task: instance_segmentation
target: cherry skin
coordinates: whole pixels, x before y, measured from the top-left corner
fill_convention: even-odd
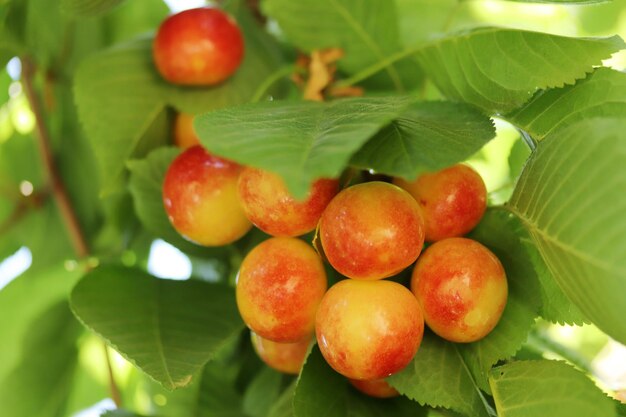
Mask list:
[[[185,238],[200,245],[211,246],[222,246],[236,241],[250,230],[252,226],[242,209],[237,196],[237,180],[242,167],[235,163],[210,154],[200,146],[193,146],[182,153],[173,161],[167,170],[163,186],[163,199],[166,212],[173,227]]]
[[[478,242],[465,238],[449,238],[437,242],[430,246],[419,258],[412,275],[411,288],[422,308],[426,324],[440,337],[453,342],[472,342],[483,338],[497,325],[506,304],[508,293],[508,286],[505,272],[498,258],[488,249]]]
[[[424,240],[424,223],[417,203],[407,192],[389,183],[375,181],[352,186],[341,191],[329,204],[321,217],[319,234],[324,252],[331,265],[340,273],[350,278],[364,280],[376,280],[396,274],[414,262],[420,254]]]
[[[396,282],[384,280],[368,281],[345,279],[332,286],[325,295],[319,307],[316,319],[316,336],[322,354],[329,365],[338,372],[350,379],[365,380],[373,380],[387,377],[401,370],[410,363],[419,348],[423,335],[424,323],[422,313],[416,299],[408,289]]]
[[[276,174],[256,168],[248,167],[240,174],[238,189],[243,208],[251,222],[260,229],[273,236],[298,236],[309,232],[315,228],[325,208],[338,191],[338,181],[333,179],[321,179],[314,182],[306,199],[302,201],[295,200],[287,189],[282,179]]]
[[[279,343],[268,340],[261,337],[252,331],[251,336],[253,347],[260,358],[270,367],[281,372],[289,374],[298,374],[305,360],[312,337],[293,343]]]
[[[315,317],[318,306],[327,288],[327,279],[322,260],[312,247],[300,239],[285,237],[269,239],[259,244],[248,253],[242,262],[237,277],[236,292],[237,304],[243,320],[249,328],[263,338],[280,343],[291,343],[301,341],[311,336],[314,331]]]
[[[215,85],[225,80],[233,74],[240,65],[244,54],[244,41],[240,30],[235,21],[227,14],[219,9],[211,8],[197,8],[180,12],[170,16],[163,21],[158,30],[153,45],[153,56],[158,72],[169,82],[182,85]]]
[[[486,208],[486,187],[480,175],[472,168],[462,163],[436,172],[422,174],[413,183],[397,178],[393,182],[409,192],[418,202],[423,213],[426,227],[425,238],[429,243],[450,237],[462,236],[474,228],[482,218]]]
[[[193,127],[193,117],[195,116],[185,113],[178,113],[175,118],[173,134],[174,140],[174,144],[181,149],[186,149],[192,146],[200,145],[199,139]]]
[[[359,380],[349,379],[349,381],[356,389],[365,394],[372,397],[381,398],[389,398],[396,397],[400,395],[398,391],[390,385],[385,379],[367,380]]]

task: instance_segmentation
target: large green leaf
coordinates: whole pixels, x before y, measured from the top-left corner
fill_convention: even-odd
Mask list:
[[[281,392],[282,374],[268,367],[264,367],[252,381],[246,390],[243,400],[243,409],[246,415],[253,417],[266,417],[272,408],[274,404],[280,397]]]
[[[350,386],[346,378],[337,373],[327,364],[316,344],[308,357],[296,385],[295,394],[288,388],[279,399],[279,404],[271,410],[271,417],[333,416],[348,417],[384,417],[388,416],[401,417],[420,417],[426,415],[426,409],[405,397],[400,397],[388,399],[379,399],[370,397],[360,392],[355,388]],[[285,403],[289,398],[293,398],[293,413]]]
[[[77,317],[89,328],[99,334],[123,355],[150,376],[169,390],[189,384],[193,374],[212,358],[226,342],[235,337],[243,326],[236,308],[233,290],[229,287],[192,280],[188,281],[176,281],[156,279],[139,270],[113,266],[104,266],[90,272],[76,285],[71,295],[72,308]]]
[[[570,38],[544,33],[498,28],[481,28],[444,38],[429,44],[418,52],[417,57],[426,73],[448,98],[473,104],[489,112],[505,113],[518,107],[528,100],[537,89],[563,86],[582,78],[604,59],[624,47],[624,42],[617,36],[609,38]]]
[[[580,311],[562,291],[541,257],[522,221],[503,208],[493,208],[488,210],[478,227],[470,235],[485,244],[494,251],[503,263],[509,277],[509,290],[518,301],[526,305],[527,309],[526,313],[537,312],[545,319],[557,323],[583,325],[584,317]],[[513,334],[507,336],[510,343],[515,343]],[[480,341],[476,344],[469,345],[479,347],[484,342]],[[490,342],[489,337],[483,341]]]
[[[21,351],[22,355],[20,362],[0,382],[0,400],[3,415],[14,417],[43,417],[63,415],[67,400],[71,390],[78,353],[76,340],[81,331],[81,327],[72,315],[65,299],[44,311],[41,315],[31,322],[32,326],[24,338]]]
[[[87,17],[95,16],[106,13],[124,1],[125,0],[61,0],[61,6],[64,11],[70,14],[78,16]]]
[[[240,383],[248,352],[256,356],[249,343],[249,331],[240,332],[239,337],[231,339],[199,372],[195,374],[191,383],[183,389],[171,391],[143,375],[139,375],[144,385],[133,393],[126,389],[125,396],[140,395],[145,393],[162,400],[152,404],[151,414],[169,417],[247,417],[243,411],[243,388],[248,385],[248,381]]]
[[[314,345],[302,369],[296,385],[293,401],[294,417],[316,417],[320,416],[335,417],[345,417],[347,413],[347,382],[344,377],[337,373],[327,364],[320,351],[318,346]]]
[[[348,410],[347,417],[386,417],[390,416],[397,417],[425,417],[428,413],[428,408],[421,406],[415,402],[403,396],[385,399],[379,399],[363,394],[349,386],[347,399],[348,403]]]
[[[443,340],[426,330],[420,347],[412,362],[403,370],[387,379],[399,392],[423,405],[446,408],[476,417],[493,415],[492,411],[470,370],[469,366],[457,345]]]
[[[524,231],[521,225],[513,215],[503,209],[490,209],[476,229],[472,232],[471,237],[481,242],[491,249],[501,261],[506,271],[509,293],[506,307],[500,320],[494,330],[485,337],[473,343],[458,345],[460,350],[466,353],[465,357],[470,364],[474,374],[478,376],[477,381],[483,389],[487,389],[488,372],[492,366],[500,360],[509,358],[517,352],[525,341],[537,315],[541,301],[538,279],[532,263],[520,239],[519,230]]]
[[[397,19],[394,3],[383,0],[302,0],[298,1],[282,0],[265,0],[264,11],[276,20],[288,39],[297,47],[306,51],[334,47],[343,48],[346,56],[339,61],[339,67],[350,73],[356,72],[387,57],[399,49],[399,37]],[[391,65],[387,70],[387,74],[398,88],[404,88],[397,68]]]
[[[445,102],[419,102],[412,105],[400,116],[371,139],[352,157],[351,164],[367,169],[373,169],[378,172],[413,180],[422,170],[437,170],[466,159],[479,150],[484,144],[495,136],[495,129],[491,120],[472,107],[464,104]]]
[[[293,381],[282,393],[272,406],[268,413],[268,417],[294,417],[293,403],[293,399],[295,391],[296,383],[298,381]]]
[[[100,52],[85,60],[76,73],[75,94],[80,117],[98,160],[103,192],[114,191],[124,171],[126,160],[131,157],[142,157],[151,149],[160,145],[163,137],[170,136],[164,129],[158,139],[145,138],[144,134],[168,104],[188,113],[195,113],[247,102],[255,93],[257,87],[274,72],[280,60],[276,45],[269,40],[241,6],[234,11],[245,37],[246,51],[244,61],[234,76],[218,86],[203,88],[178,87],[167,83],[159,75],[153,65],[151,38],[137,40]]]
[[[81,273],[79,269],[69,271],[61,264],[39,269],[35,268],[28,270],[10,283],[0,291],[0,304],[2,311],[7,314],[0,314],[0,340],[4,341],[0,346],[0,380],[4,379],[7,374],[13,369],[22,358],[23,353],[21,343],[33,327],[37,317],[43,317],[46,311],[66,298],[75,282],[80,278]]]
[[[587,118],[596,117],[607,117],[626,118],[626,74],[606,68],[599,68],[586,78],[578,81],[575,85],[548,90],[537,94],[532,100],[519,109],[506,116],[507,120],[523,129],[536,139],[541,140],[554,131]]]
[[[521,219],[554,277],[567,296],[601,329],[620,342],[626,343],[626,305],[623,298],[626,293],[626,218],[623,214],[626,210],[626,172],[624,168],[626,161],[626,141],[623,136],[626,126],[624,119],[589,119],[552,134],[541,142],[525,167],[508,206]]]
[[[179,154],[180,150],[176,148],[164,148],[155,149],[145,159],[129,161],[128,166],[131,174],[129,182],[129,189],[133,198],[136,213],[144,227],[149,231],[185,252],[203,257],[212,256],[224,256],[226,252],[224,248],[207,248],[196,245],[186,240],[172,227],[164,208],[162,196],[162,185],[168,167],[175,157]]]
[[[198,396],[196,409],[191,415],[199,417],[211,417],[215,416],[226,417],[247,417],[243,410],[243,399],[241,394],[236,390],[235,381],[238,370],[238,364],[232,361],[219,360],[208,363],[203,371],[198,392]]]
[[[607,417],[616,415],[614,403],[603,393],[597,388],[589,378],[577,370],[563,362],[541,360],[513,362],[496,368],[491,372],[490,383],[499,417],[549,416],[554,417]]]
[[[321,177],[338,177],[352,155],[383,126],[398,116],[410,102],[409,98],[399,97],[383,98],[365,98],[345,99],[327,103],[309,102],[273,102],[259,103],[218,110],[195,118],[195,128],[204,146],[212,152],[229,159],[275,172],[283,177],[288,187],[296,197],[304,197],[312,181]]]
[[[165,103],[162,97],[163,83],[152,66],[151,49],[151,39],[129,43],[98,53],[85,60],[78,70],[75,79],[75,87],[76,101],[80,117],[99,163],[99,171],[104,191],[111,191],[122,174],[125,160],[132,156],[143,156],[136,153],[144,133],[163,110]]]

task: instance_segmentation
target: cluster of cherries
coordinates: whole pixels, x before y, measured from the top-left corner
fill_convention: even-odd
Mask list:
[[[411,183],[397,178],[392,183],[379,181],[364,182],[341,190],[337,179],[320,179],[314,182],[304,200],[294,199],[280,177],[270,172],[241,165],[210,154],[194,140],[169,166],[163,185],[163,204],[174,228],[188,240],[208,247],[233,243],[255,226],[272,236],[255,247],[243,258],[237,278],[236,291],[237,303],[242,319],[251,330],[253,345],[263,361],[282,372],[298,374],[311,342],[315,337],[322,354],[331,367],[349,379],[355,387],[369,395],[384,397],[398,395],[383,379],[405,368],[417,353],[423,336],[424,322],[437,335],[452,342],[465,343],[482,339],[497,325],[507,300],[507,280],[501,263],[491,251],[476,241],[462,237],[478,224],[486,209],[486,189],[480,175],[466,165],[458,164],[436,172],[424,173]],[[155,62],[166,79],[176,82],[179,75],[196,83],[216,80],[184,71],[176,66],[200,68],[198,56],[191,64],[169,55],[175,33],[195,33],[188,18],[181,17],[177,23],[164,22],[155,41]],[[409,288],[388,279],[414,264]],[[329,289],[324,259],[344,278]],[[317,229],[322,253],[298,237]],[[187,13],[224,13],[210,9],[196,9],[167,18],[172,20]],[[175,136],[194,136],[189,127],[175,130]],[[224,17],[224,24],[236,26],[230,18]],[[162,30],[170,30],[170,36],[161,35]]]

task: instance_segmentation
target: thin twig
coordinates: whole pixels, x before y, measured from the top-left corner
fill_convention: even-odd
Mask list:
[[[76,256],[80,259],[88,257],[90,253],[86,238],[82,230],[66,189],[57,169],[54,159],[49,132],[47,128],[41,102],[34,87],[34,79],[37,69],[35,63],[28,57],[22,57],[22,81],[29,104],[35,118],[36,136],[40,153],[53,197],[59,209],[66,228],[70,236]],[[106,344],[104,344],[105,354],[109,375],[110,395],[118,408],[122,406],[120,392],[116,383]]]
[[[85,258],[89,253],[87,242],[84,236],[65,187],[61,179],[55,164],[50,139],[42,109],[41,102],[34,88],[34,78],[36,71],[36,65],[27,57],[22,57],[22,77],[24,89],[30,106],[35,118],[36,137],[40,151],[40,155],[52,189],[52,193],[59,209],[67,230],[70,236],[75,253],[78,258]]]
[[[112,399],[118,409],[122,406],[121,394],[118,387],[115,381],[111,359],[109,353],[109,349],[106,343],[103,343],[104,350],[104,354],[106,358],[107,365],[109,377],[109,388]]]
[[[33,208],[40,208],[48,197],[49,193],[45,190],[37,192],[27,197],[21,196],[10,215],[5,220],[0,223],[0,236],[8,232]]]
[[[260,101],[268,92],[271,87],[277,82],[295,72],[298,70],[294,65],[289,65],[279,69],[265,79],[263,83],[257,88],[250,101],[251,103],[255,103]]]

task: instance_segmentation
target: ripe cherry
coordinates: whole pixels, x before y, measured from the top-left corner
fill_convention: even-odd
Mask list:
[[[170,16],[164,20],[158,30],[153,45],[153,53],[154,61],[159,72],[166,80],[174,84],[189,85],[212,85],[222,82],[234,73],[240,65],[244,55],[244,41],[240,30],[233,18],[221,10],[213,8],[197,8],[180,12]]]

